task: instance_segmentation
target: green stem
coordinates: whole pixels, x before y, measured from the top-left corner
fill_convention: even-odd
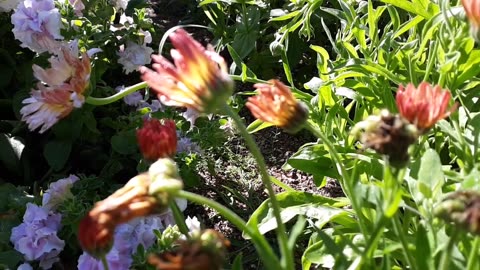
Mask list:
[[[404,253],[407,263],[410,267],[410,269],[417,269],[415,262],[415,260],[412,256],[411,252],[410,252],[408,247],[408,243],[403,232],[401,228],[402,227],[399,220],[398,215],[395,215],[392,219],[393,228],[395,233],[400,240]]]
[[[265,160],[253,138],[240,118],[226,103],[223,110],[228,116],[232,118],[244,139],[251,153],[256,160],[261,176],[262,181],[267,190],[275,219],[277,223],[277,238],[280,248],[282,256],[282,263],[285,268],[283,269],[294,269],[294,265],[293,252],[288,247],[288,239],[284,223],[281,218],[280,206],[277,200],[275,192],[271,183],[270,177],[267,171]]]
[[[104,270],[109,270],[109,266],[106,258],[106,254],[104,254],[101,256],[101,260],[103,267]]]
[[[177,197],[184,198],[190,201],[201,205],[205,205],[217,211],[230,222],[235,226],[241,230],[246,234],[251,237],[252,241],[256,247],[259,254],[267,269],[277,270],[282,269],[279,262],[277,257],[263,235],[247,226],[244,220],[228,208],[217,202],[209,199],[197,194],[182,190],[176,194]]]
[[[385,223],[387,220],[383,215],[378,222],[376,227],[372,234],[370,236],[369,241],[366,246],[367,248],[365,252],[364,251],[364,256],[362,257],[362,261],[372,258],[377,247],[377,243],[379,240],[381,235],[382,235],[384,227],[385,227]]]
[[[85,102],[92,105],[99,106],[106,105],[114,102],[134,92],[147,87],[148,86],[146,82],[142,82],[126,88],[122,91],[109,97],[103,98],[97,98],[90,96],[87,97]]]
[[[359,223],[360,229],[363,235],[368,236],[367,231],[366,224],[363,220],[363,215],[361,211],[361,206],[358,201],[358,197],[354,193],[352,184],[353,180],[343,164],[343,161],[336,150],[335,147],[324,133],[310,122],[306,122],[306,128],[310,131],[316,136],[322,140],[322,141],[328,149],[331,156],[336,165],[342,179],[338,179],[341,186],[347,196],[351,200],[352,207],[355,212],[360,220]]]
[[[456,240],[458,234],[458,230],[454,230],[451,235],[449,241],[445,250],[442,255],[439,265],[437,269],[442,270],[447,270],[449,269],[451,253]]]
[[[185,235],[188,239],[189,237],[189,230],[185,222],[185,218],[184,218],[183,214],[174,199],[169,204],[170,208],[172,211],[174,219],[181,233]]]
[[[470,270],[478,269],[477,265],[478,263],[478,250],[480,246],[480,237],[475,237],[475,239],[468,258],[467,268],[465,269]]]

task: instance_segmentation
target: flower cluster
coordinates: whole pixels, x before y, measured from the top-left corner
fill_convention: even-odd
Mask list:
[[[10,240],[14,245],[15,249],[24,255],[25,260],[30,261],[36,260],[40,261],[40,267],[47,269],[51,268],[52,264],[58,260],[58,255],[63,249],[65,245],[64,241],[58,238],[57,233],[61,226],[61,215],[53,213],[47,209],[28,202],[26,211],[23,218],[23,222],[18,226],[13,228]]]
[[[397,106],[399,111],[399,115],[394,115],[386,110],[382,110],[380,115],[369,116],[366,120],[360,122],[355,125],[351,132],[354,136],[359,138],[366,148],[372,148],[378,153],[387,155],[392,165],[400,167],[406,165],[409,159],[408,150],[409,146],[417,140],[418,136],[424,134],[430,129],[439,121],[447,117],[456,109],[456,105],[449,107],[451,96],[449,90],[444,90],[438,85],[434,87],[428,83],[422,82],[417,88],[412,84],[408,84],[406,88],[400,86],[397,93],[396,100]]]
[[[64,245],[64,241],[58,238],[57,233],[61,226],[61,215],[54,212],[60,203],[72,195],[70,191],[72,185],[80,179],[74,175],[70,175],[69,177],[58,180],[50,184],[49,189],[46,190],[42,199],[42,207],[31,203],[27,204],[27,208],[23,219],[23,223],[12,229],[10,240],[14,245],[15,249],[24,255],[25,260],[30,261],[36,260],[40,261],[40,266],[44,269],[49,269],[54,262],[58,261],[58,255],[63,249]],[[24,264],[24,269],[28,268],[28,264]]]

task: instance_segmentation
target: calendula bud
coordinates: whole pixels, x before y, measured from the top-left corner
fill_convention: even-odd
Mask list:
[[[149,171],[149,176],[152,182],[151,182],[148,193],[156,197],[164,203],[167,204],[173,199],[175,193],[182,189],[183,189],[183,182],[180,177],[176,164],[174,161],[168,158],[163,158],[158,160],[150,166]]]
[[[365,120],[358,123],[352,129],[351,134],[360,139],[366,148],[373,148],[377,153],[387,155],[391,165],[398,167],[404,167],[409,160],[408,147],[415,142],[418,137],[417,131],[415,127],[403,118],[398,115],[393,115],[386,110],[382,110],[380,115],[374,115],[370,116]]]
[[[222,269],[223,262],[226,254],[226,250],[230,243],[222,234],[213,230],[206,230],[192,236],[190,239],[177,241],[178,245],[177,249],[171,252],[167,252],[160,254],[153,254],[149,256],[148,261],[149,263],[159,269],[165,270],[166,269],[200,270],[216,270]]]
[[[435,207],[434,214],[438,217],[449,222],[452,222],[460,226],[470,232],[474,234],[480,235],[480,193],[472,191],[458,191],[449,195]]]

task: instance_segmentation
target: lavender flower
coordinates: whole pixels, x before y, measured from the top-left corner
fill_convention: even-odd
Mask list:
[[[24,263],[20,265],[19,266],[17,269],[18,270],[33,270],[33,268],[30,264],[26,263]]]
[[[141,66],[151,63],[151,57],[150,57],[153,52],[153,48],[147,47],[145,44],[141,45],[127,40],[126,48],[122,45],[119,52],[116,53],[119,57],[118,62],[123,65],[124,74],[128,74],[136,70]]]
[[[73,196],[70,190],[74,183],[80,179],[74,175],[70,175],[69,177],[57,180],[49,185],[49,189],[45,192],[42,199],[42,203],[43,207],[49,210],[55,210],[58,205],[67,198],[71,197]]]
[[[178,138],[179,138],[177,144],[177,153],[200,153],[200,147],[194,142],[192,142],[190,138],[177,134]]]
[[[72,6],[74,10],[75,15],[80,16],[82,16],[82,12],[85,8],[85,6],[82,1],[83,0],[69,0],[69,2]]]
[[[57,256],[63,249],[65,244],[64,241],[58,238],[57,233],[61,226],[61,215],[50,212],[47,209],[28,202],[26,211],[23,218],[23,223],[12,229],[10,240],[14,245],[15,249],[24,255],[26,261],[40,260],[40,266],[44,269],[50,269],[53,263],[59,260]]]
[[[55,40],[64,38],[60,35],[61,21],[61,16],[59,12],[55,7],[53,0],[25,0],[19,4],[11,18],[11,21],[14,26],[13,31],[15,38],[21,41],[21,47],[25,47],[31,49],[32,51],[40,53],[48,51],[54,53],[59,47],[59,43]]]
[[[123,99],[126,104],[132,106],[137,106],[142,103],[142,102],[144,98],[142,94],[138,91],[136,91],[124,97]],[[115,89],[117,92],[121,92],[125,90],[125,88],[123,85],[115,88]]]

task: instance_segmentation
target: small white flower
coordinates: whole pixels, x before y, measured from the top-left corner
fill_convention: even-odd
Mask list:
[[[129,0],[111,0],[112,4],[116,7],[115,8],[117,11],[121,9],[124,10],[126,10],[127,6],[128,6]]]
[[[25,47],[30,49],[35,52],[41,53],[46,51],[53,52],[58,51],[60,44],[55,40],[60,40],[64,38],[60,35],[61,23],[61,16],[58,9],[56,8],[53,0],[25,0],[19,4],[17,8],[11,17],[11,21],[14,26],[12,31],[16,39],[22,42],[20,47]]]
[[[151,63],[151,54],[153,53],[153,49],[148,47],[145,45],[140,45],[130,41],[127,41],[126,48],[122,45],[119,52],[116,53],[119,57],[118,62],[123,65],[124,74],[128,74],[136,70],[141,66]]]
[[[191,218],[189,215],[185,221],[186,225],[191,233],[202,230],[201,229],[201,225],[197,217],[195,217]]]

